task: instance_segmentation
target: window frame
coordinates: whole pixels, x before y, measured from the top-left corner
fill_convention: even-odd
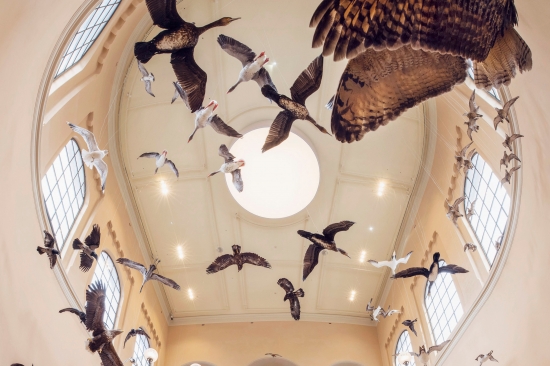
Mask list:
[[[403,365],[397,362],[397,358],[400,353],[405,352],[414,352],[411,339],[409,332],[406,329],[402,331],[397,340],[394,353],[395,355],[393,361],[395,366],[403,366]],[[409,362],[409,366],[415,366],[415,358],[413,357],[411,362]],[[408,342],[409,348],[408,346],[409,350],[404,349],[404,347]],[[407,337],[405,341],[401,341],[403,337]]]
[[[144,354],[146,349],[150,348],[150,343],[148,339],[143,335],[139,334],[134,338],[136,338],[134,346],[134,349],[132,357],[135,361],[135,366],[149,366],[146,359],[145,360]]]
[[[107,251],[103,250],[99,255],[93,272],[91,284],[99,280],[103,283],[106,288],[106,293],[105,304],[106,310],[104,314],[104,320],[105,326],[109,329],[114,329],[117,322],[121,303],[122,303],[122,286],[116,266],[111,256]],[[110,271],[108,272],[109,279],[116,279],[115,290],[118,284],[118,298],[113,299],[109,296],[110,290],[113,295],[117,295],[110,287],[112,283],[110,280],[106,280],[105,269]],[[106,257],[112,264],[112,270],[109,268],[100,268],[101,262]],[[112,314],[112,325],[107,324],[107,322],[111,317]],[[113,301],[116,301],[116,307],[112,306]],[[114,314],[109,311],[114,308]],[[101,270],[100,274],[97,273]],[[115,276],[112,276],[114,272]]]

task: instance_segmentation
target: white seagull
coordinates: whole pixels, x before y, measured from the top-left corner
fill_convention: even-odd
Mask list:
[[[381,313],[383,310],[381,306],[375,307],[371,306],[373,298],[372,300],[372,297],[367,305],[366,310],[368,312],[372,312],[370,316],[372,318],[370,319],[377,322],[379,321],[378,316],[382,314]]]
[[[101,182],[101,188],[104,193],[105,190],[106,179],[108,174],[108,168],[107,164],[102,159],[108,154],[108,150],[99,150],[94,134],[88,130],[81,127],[75,125],[67,121],[67,123],[71,129],[83,137],[88,147],[89,151],[83,149],[81,150],[83,162],[91,169],[96,168],[100,176]]]
[[[167,164],[176,175],[179,179],[179,173],[177,168],[173,162],[165,157],[167,156],[167,152],[168,151],[164,150],[160,154],[156,152],[149,152],[141,154],[138,158],[138,159],[143,157],[148,158],[155,158],[156,160],[156,165],[155,174],[157,173],[158,169],[162,167],[166,164]]]
[[[233,177],[233,183],[238,192],[242,192],[244,187],[240,168],[245,166],[245,161],[241,159],[239,160],[235,160],[235,156],[231,154],[225,144],[222,144],[219,148],[218,152],[219,156],[223,157],[225,161],[222,165],[219,170],[214,172],[209,175],[209,177],[221,172],[227,174],[231,173]]]
[[[414,352],[409,352],[410,355],[414,356],[419,360],[421,365],[427,366],[427,365],[429,361],[429,354],[435,351],[441,351],[444,347],[446,345],[451,341],[449,340],[446,341],[441,343],[442,344],[431,346],[426,352],[425,346],[421,346],[419,349],[419,353],[418,354]]]
[[[392,306],[388,306],[388,310],[386,312],[382,307],[380,314],[381,315],[385,318],[386,318],[394,314],[399,314],[402,312],[399,310],[394,309],[390,309],[391,307]]]
[[[195,114],[195,128],[193,132],[189,137],[188,142],[190,142],[193,138],[198,129],[203,128],[209,125],[218,133],[227,136],[241,138],[243,135],[239,133],[234,129],[225,123],[219,116],[214,114],[214,111],[218,108],[218,103],[214,100],[213,100],[205,107],[200,108]]]
[[[378,268],[384,267],[385,266],[390,268],[391,269],[393,274],[395,274],[396,267],[400,264],[406,264],[408,261],[412,253],[412,251],[408,253],[405,257],[398,259],[396,258],[396,254],[394,250],[392,257],[389,261],[380,261],[380,262],[373,260],[368,260],[369,263]]]
[[[139,80],[144,82],[145,84],[145,89],[147,93],[154,97],[156,96],[152,93],[151,87],[151,83],[156,80],[155,79],[154,75],[146,70],[146,69],[142,63],[138,60],[137,62],[138,64],[138,68],[142,76],[143,77]]]
[[[179,84],[177,81],[172,83],[174,84],[175,89],[171,102],[172,105],[177,99],[179,96],[182,99],[189,110],[191,109],[189,105],[188,97],[184,90],[183,89]]]
[[[499,361],[492,356],[493,352],[493,350],[491,350],[488,354],[484,355],[485,354],[479,354],[481,355],[477,356],[475,360],[480,362],[479,366],[480,366],[484,363],[490,360],[491,361],[497,362]]]

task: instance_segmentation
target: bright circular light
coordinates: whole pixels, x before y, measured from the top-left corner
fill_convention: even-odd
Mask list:
[[[311,148],[302,138],[291,132],[288,138],[282,144],[263,153],[261,151],[269,130],[268,128],[259,128],[248,133],[231,147],[230,152],[239,159],[245,160],[245,165],[241,171],[244,187],[243,193],[239,193],[234,187],[231,174],[226,174],[226,179],[230,192],[239,204],[248,211],[256,215],[267,218],[281,218],[290,216],[297,213],[306,207],[313,199],[317,191],[320,178],[319,166],[315,155]]]

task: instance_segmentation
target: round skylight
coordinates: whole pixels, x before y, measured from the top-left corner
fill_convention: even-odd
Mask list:
[[[317,159],[311,148],[302,138],[291,132],[288,138],[282,144],[263,153],[261,149],[268,134],[269,128],[260,128],[245,134],[244,138],[240,139],[231,147],[230,151],[236,158],[245,160],[246,165],[241,169],[244,186],[244,191],[240,194],[234,187],[231,174],[226,174],[226,179],[230,192],[238,203],[248,211],[256,215],[267,218],[281,218],[290,216],[302,210],[311,202],[315,195],[319,185],[320,173]]]

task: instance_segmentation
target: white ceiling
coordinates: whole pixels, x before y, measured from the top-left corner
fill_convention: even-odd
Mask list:
[[[346,146],[321,133],[307,122],[297,120],[292,130],[311,144],[319,160],[321,179],[317,195],[305,210],[285,219],[267,219],[252,215],[235,203],[222,176],[206,177],[210,172],[218,169],[222,161],[216,153],[220,144],[232,145],[234,139],[219,135],[210,129],[200,130],[189,145],[187,140],[194,127],[194,117],[180,101],[170,104],[175,78],[167,55],[156,55],[146,66],[156,77],[153,87],[154,98],[145,93],[135,62],[131,64],[122,92],[119,120],[120,141],[123,163],[136,205],[135,209],[145,241],[154,255],[161,259],[161,273],[172,278],[182,286],[182,292],[164,288],[163,298],[177,323],[194,323],[265,320],[291,320],[288,302],[283,302],[284,293],[276,283],[281,276],[290,279],[297,288],[302,287],[306,295],[302,301],[302,319],[369,323],[365,307],[371,297],[380,298],[388,273],[358,261],[362,250],[367,251],[367,259],[386,259],[393,251],[419,170],[424,142],[424,119],[421,107],[411,109],[397,120],[373,133],[368,133],[362,141]],[[177,6],[184,19],[202,26],[222,16],[243,17],[226,28],[214,29],[203,35],[195,51],[196,62],[209,74],[205,102],[213,98],[221,104],[217,111],[223,120],[242,133],[269,124],[280,110],[262,96],[256,82],[242,84],[228,96],[225,91],[237,80],[240,62],[221,51],[216,41],[217,34],[223,33],[244,43],[257,52],[264,51],[276,65],[268,68],[280,92],[289,95],[289,89],[296,77],[319,53],[320,49],[311,49],[312,29],[308,28],[309,20],[319,0],[283,0],[258,3],[253,0],[185,1]],[[296,234],[296,230],[320,231],[328,224],[343,220],[357,222],[349,231],[336,235],[337,244],[350,254],[352,260],[333,252],[321,257],[319,265],[305,283],[301,282],[302,261],[308,242]],[[345,63],[326,59],[322,88],[308,100],[307,107],[317,121],[330,131],[330,112],[323,107],[334,93]],[[254,251],[272,263],[272,270],[247,265],[240,274],[235,266],[214,275],[206,275],[205,269],[219,253],[218,248],[230,254],[232,244],[240,244],[244,251]],[[142,152],[164,150],[180,169],[179,180],[165,166],[154,176],[154,160],[137,158]],[[385,181],[387,189],[381,198],[377,195],[379,181]],[[161,194],[160,180],[164,180],[170,189],[168,197]],[[183,245],[185,254],[183,262],[176,254],[176,245]],[[357,292],[354,302],[348,300],[351,289]],[[155,26],[149,34],[149,40],[160,31]],[[190,301],[187,291],[191,287],[196,296]],[[242,172],[246,190],[246,166]]]

